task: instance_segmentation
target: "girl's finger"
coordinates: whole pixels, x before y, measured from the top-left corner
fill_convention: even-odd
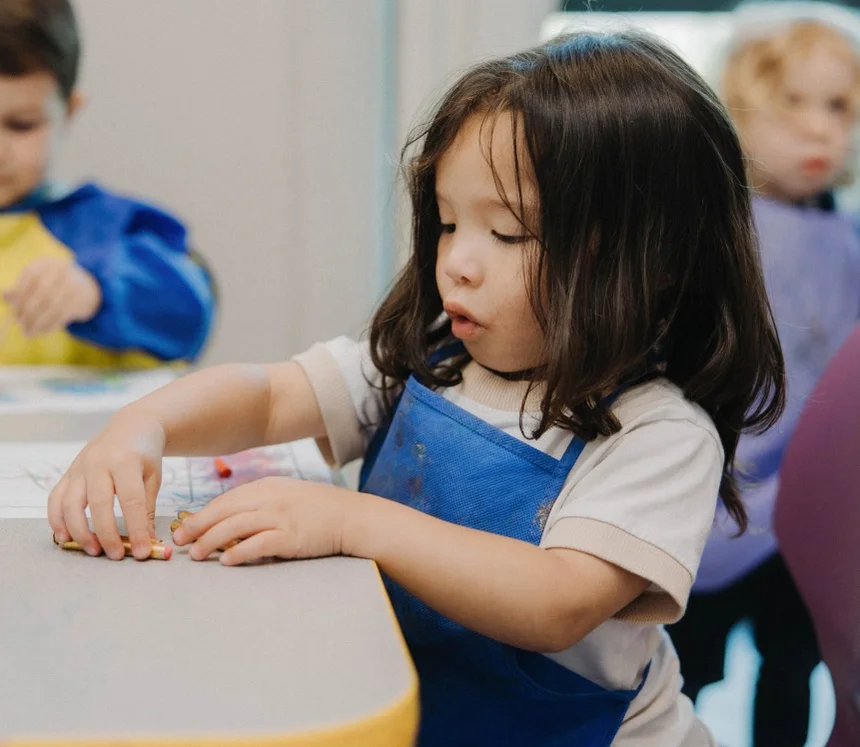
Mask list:
[[[121,506],[133,552],[135,558],[141,560],[149,558],[151,551],[151,537],[149,529],[150,524],[147,494],[143,479],[143,465],[135,460],[112,472],[118,499]]]
[[[89,506],[94,532],[107,556],[113,560],[120,560],[125,556],[125,552],[117,525],[114,510],[115,486],[110,473],[105,470],[89,471],[86,477],[86,484],[87,502]]]
[[[221,564],[231,566],[252,562],[260,559],[278,556],[278,541],[282,533],[278,530],[266,530],[249,537],[222,554],[220,560]]]
[[[259,533],[274,528],[271,520],[263,511],[250,511],[233,515],[213,526],[195,541],[189,552],[190,557],[195,560],[202,560],[219,549],[227,546],[235,540],[244,540]]]
[[[178,544],[187,544],[195,540],[214,525],[236,514],[256,510],[266,504],[261,493],[260,480],[230,490],[215,498],[205,507],[184,520],[181,527],[174,536]]]
[[[68,542],[71,538],[69,532],[63,517],[63,505],[69,483],[69,476],[64,476],[54,487],[49,494],[47,511],[48,515],[48,520],[55,537],[58,542]]]
[[[85,511],[87,504],[87,494],[86,483],[82,477],[71,478],[66,491],[63,502],[63,520],[72,538],[88,553],[95,556],[101,553],[102,548],[95,535],[91,532]]]
[[[151,538],[156,538],[155,517],[155,512],[158,493],[160,489],[162,481],[162,463],[159,459],[154,467],[150,468],[144,467],[144,474],[143,474],[147,512],[148,530]]]

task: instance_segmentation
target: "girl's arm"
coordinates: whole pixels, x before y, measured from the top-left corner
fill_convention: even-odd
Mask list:
[[[309,381],[299,365],[293,361],[268,365],[252,365],[232,364],[213,367],[181,378],[121,410],[114,419],[120,423],[155,420],[164,434],[164,455],[200,456],[233,453],[258,446],[281,443],[309,437],[323,437],[325,433],[322,417]]]
[[[470,629],[513,646],[540,652],[559,652],[571,646],[642,594],[650,583],[646,579],[586,553],[564,549],[543,549],[531,544],[441,521],[392,501],[360,493],[354,509],[347,512],[343,533],[343,553],[374,559],[387,575],[435,610]]]
[[[601,559],[575,550],[546,550],[527,543],[445,522],[390,500],[333,486],[275,477],[242,486],[220,496],[184,522],[174,534],[176,545],[190,545],[190,558],[200,560],[229,545],[220,562],[232,566],[266,557],[305,558],[342,554],[373,559],[384,572],[432,608],[467,627],[495,639],[525,649],[542,652],[563,651],[643,593],[650,582]]]

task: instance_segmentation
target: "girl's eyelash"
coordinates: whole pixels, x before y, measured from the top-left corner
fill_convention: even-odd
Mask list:
[[[510,235],[501,234],[495,231],[491,231],[493,238],[503,244],[512,245],[522,244],[528,242],[531,238],[528,234]],[[456,224],[450,223],[451,224],[440,223],[440,230],[442,234],[451,234],[455,232],[456,228]]]
[[[531,238],[528,234],[510,235],[499,234],[498,232],[492,231],[493,238],[502,243],[513,245],[520,244],[528,242]]]

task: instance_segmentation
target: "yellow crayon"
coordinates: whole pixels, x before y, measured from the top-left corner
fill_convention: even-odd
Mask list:
[[[151,548],[149,558],[159,560],[169,560],[172,555],[172,547],[166,545],[155,539],[151,539]],[[54,534],[53,540],[61,549],[75,551],[84,551],[84,549],[77,541],[59,542]],[[122,536],[122,544],[127,553],[131,554],[132,550],[131,544],[127,537]]]

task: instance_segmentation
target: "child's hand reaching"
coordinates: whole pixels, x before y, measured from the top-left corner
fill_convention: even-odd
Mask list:
[[[4,297],[27,337],[34,337],[64,328],[70,323],[87,321],[93,318],[100,308],[102,301],[101,287],[90,273],[69,259],[52,257],[35,260],[24,269],[14,287],[4,293]]]
[[[293,559],[321,557],[341,554],[344,522],[354,493],[338,487],[282,477],[268,477],[236,488],[216,498],[203,509],[184,520],[173,536],[177,546],[193,544],[189,553],[193,560],[203,560],[218,549],[229,545],[235,540],[243,540],[220,555],[224,565],[236,565],[270,557]]]
[[[156,499],[160,485],[165,438],[160,422],[131,407],[119,412],[102,432],[84,448],[48,496],[48,518],[58,543],[74,539],[90,555],[99,555],[103,549],[111,559],[122,559],[125,553],[114,513],[114,499],[118,497],[135,557],[143,559],[150,556],[150,540],[154,535],[154,516]],[[90,530],[85,510],[89,506],[94,532]]]

